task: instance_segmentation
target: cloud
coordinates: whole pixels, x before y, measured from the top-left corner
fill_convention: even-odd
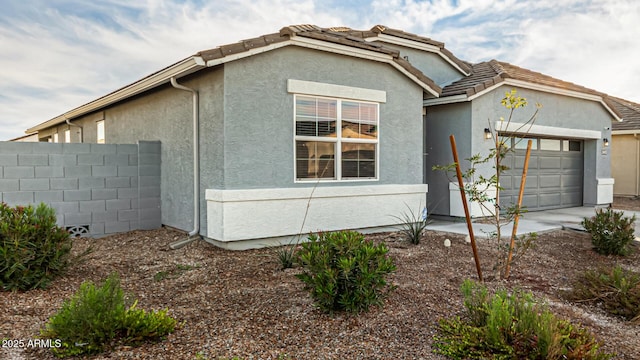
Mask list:
[[[0,16],[0,47],[12,50],[0,59],[0,93],[12,95],[0,98],[0,140],[22,135],[25,129],[92,100],[197,52],[235,41],[277,31],[286,24],[303,23],[342,23],[328,12],[317,15],[314,1],[277,0],[273,1],[251,0],[205,2],[202,6],[192,2],[153,1],[144,2],[110,0],[101,2],[65,1],[53,3],[44,2],[16,5]]]
[[[637,61],[640,57],[640,48],[637,40],[640,36],[640,28],[637,24],[640,20],[640,3],[629,1],[594,1],[587,11],[578,13],[562,13],[554,18],[537,20],[529,22],[525,39],[513,58],[514,62],[542,72],[617,96],[640,102],[640,92],[637,87],[637,79],[640,79],[640,68]]]

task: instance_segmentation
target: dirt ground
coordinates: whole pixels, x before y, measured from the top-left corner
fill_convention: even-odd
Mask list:
[[[162,342],[133,348],[121,347],[91,358],[96,359],[134,358],[139,359],[229,359],[235,356],[245,359],[381,359],[442,359],[431,352],[438,319],[462,313],[462,301],[458,288],[464,279],[477,277],[470,245],[465,243],[464,236],[438,232],[427,232],[419,245],[410,245],[397,232],[372,235],[376,241],[385,241],[399,269],[389,278],[397,287],[382,307],[358,316],[342,314],[328,316],[315,309],[301,282],[294,276],[300,269],[280,270],[273,248],[235,252],[222,250],[200,241],[178,250],[169,250],[168,244],[184,237],[183,233],[164,228],[152,231],[137,231],[96,239],[81,238],[75,241],[74,252],[79,252],[90,246],[95,250],[83,264],[73,266],[67,274],[53,283],[48,289],[25,292],[0,292],[0,339],[35,339],[49,317],[59,309],[63,301],[74,293],[85,279],[100,283],[112,272],[119,272],[124,290],[139,299],[139,307],[146,309],[167,309],[184,325]],[[589,268],[616,264],[640,272],[640,250],[627,257],[605,257],[592,252],[588,233],[563,230],[539,235],[536,247],[516,263],[509,281],[489,281],[489,287],[503,286],[526,289],[545,299],[555,313],[588,327],[603,343],[607,351],[616,353],[618,359],[640,359],[640,327],[607,315],[599,309],[570,303],[562,299],[561,293],[570,287],[575,276]],[[1,348],[1,359],[54,359],[47,349],[15,349]],[[478,245],[484,274],[490,277],[495,244],[481,239]],[[640,200],[616,200],[615,207],[623,206],[640,210]],[[450,239],[452,247],[443,246],[444,239]]]
[[[640,197],[622,197],[616,196],[612,205],[613,208],[621,210],[629,210],[640,211]]]

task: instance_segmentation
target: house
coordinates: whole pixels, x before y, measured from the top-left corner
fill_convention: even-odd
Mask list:
[[[610,155],[608,151],[611,122],[622,121],[622,116],[606,94],[499,61],[493,60],[473,65],[471,75],[444,86],[440,98],[424,100],[427,111],[426,120],[425,178],[432,193],[450,193],[448,198],[430,197],[430,211],[435,214],[464,216],[457,186],[442,173],[430,171],[431,165],[450,163],[448,134],[456,135],[460,160],[476,154],[487,154],[494,145],[493,141],[486,139],[484,129],[489,128],[516,137],[510,145],[515,150],[502,163],[509,168],[500,179],[502,205],[516,202],[523,167],[526,142],[518,139],[533,139],[532,151],[522,205],[531,211],[565,207],[606,205],[612,202],[614,181],[610,174]],[[533,112],[527,108],[517,111],[507,129],[507,122],[498,120],[500,116],[506,117],[509,113],[499,104],[505,92],[515,88],[519,96],[544,105],[532,126],[522,126]],[[473,216],[484,216],[479,206],[475,206]],[[493,170],[487,167],[479,173],[488,176]]]
[[[28,134],[15,138],[9,140],[9,141],[18,142],[35,142],[39,141],[37,133],[33,133],[35,134]]]
[[[460,216],[454,205],[456,192],[444,174],[431,171],[431,165],[452,163],[447,136],[455,133],[462,158],[491,149],[483,131],[501,110],[500,101],[505,91],[515,88],[521,95],[546,106],[535,125],[521,136],[535,138],[536,144],[524,203],[530,210],[611,203],[613,183],[610,173],[610,156],[602,139],[611,137],[607,126],[621,117],[605,94],[494,60],[473,65],[458,59],[439,41],[379,25],[367,31],[302,25],[285,27],[275,33],[203,51],[82,106],[26,130],[37,133],[41,142],[69,131],[72,142],[107,143],[133,143],[139,140],[161,141],[161,223],[202,236],[208,241],[224,248],[241,249],[291,241],[296,234],[322,230],[355,229],[375,232],[398,223],[395,217],[409,210],[418,212],[428,201],[431,214]],[[516,149],[511,173],[504,178],[505,196],[513,196],[512,184],[516,182],[521,158],[520,149]],[[495,125],[500,132],[519,134],[519,130]]]
[[[640,104],[614,97],[610,98],[618,110],[624,117],[624,122],[613,122],[612,126],[611,147],[611,159],[612,175],[615,180],[614,191],[614,195],[627,196],[640,196]]]

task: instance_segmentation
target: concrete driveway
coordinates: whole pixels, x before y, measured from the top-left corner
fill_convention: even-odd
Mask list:
[[[564,229],[571,229],[584,231],[584,229],[580,224],[585,217],[592,217],[595,213],[595,208],[585,206],[578,207],[529,212],[520,217],[517,234],[519,235],[532,232],[540,233]],[[466,223],[464,219],[456,219],[454,220],[436,220],[426,227],[430,230],[448,232],[462,234],[468,234]],[[495,227],[489,224],[482,224],[474,221],[473,226],[475,237],[488,237],[491,232],[495,231]],[[640,239],[640,212],[623,210],[624,214],[629,217],[636,215],[635,230],[636,239]],[[504,236],[510,235],[512,230],[512,224],[507,224],[502,229]]]

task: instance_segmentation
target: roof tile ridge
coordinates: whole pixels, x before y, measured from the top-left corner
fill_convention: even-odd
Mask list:
[[[412,33],[399,29],[391,28],[384,25],[376,25],[369,30],[378,33],[384,33],[392,35],[399,37],[410,39],[417,40],[421,42],[429,43],[430,45],[435,46],[441,49],[445,47],[444,43],[427,37]]]
[[[294,35],[298,33],[301,33],[311,31],[319,31],[323,30],[323,29],[316,25],[310,24],[299,24],[297,25],[291,25],[283,27],[279,32],[281,36],[289,36]]]
[[[487,62],[494,72],[499,76],[503,78],[506,77],[511,77],[506,70],[502,64],[502,63],[495,59],[493,59]]]

